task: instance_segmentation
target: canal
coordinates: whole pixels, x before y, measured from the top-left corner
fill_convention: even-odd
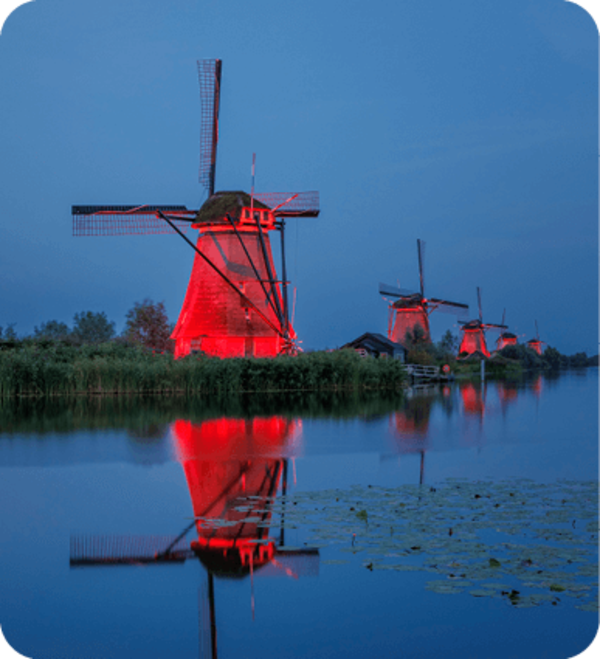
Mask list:
[[[291,399],[200,400],[112,399],[4,402],[0,407],[0,584],[0,626],[10,645],[27,657],[119,658],[144,657],[402,657],[567,658],[582,652],[592,641],[598,628],[597,585],[598,369],[592,368],[553,375],[536,375],[513,381],[469,381],[412,389],[402,396],[295,396]]]

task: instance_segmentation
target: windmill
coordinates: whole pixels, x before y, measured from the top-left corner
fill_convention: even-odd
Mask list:
[[[281,417],[246,419],[209,419],[197,424],[181,418],[172,424],[172,434],[176,455],[183,468],[193,508],[193,519],[178,536],[110,536],[104,535],[72,537],[70,545],[70,567],[129,565],[176,565],[191,559],[198,559],[205,569],[208,579],[205,595],[201,601],[200,620],[201,656],[217,657],[216,581],[224,579],[242,579],[250,577],[252,609],[254,605],[253,578],[259,574],[299,577],[318,574],[319,551],[315,548],[286,548],[283,521],[285,512],[280,512],[282,526],[277,536],[272,535],[272,509],[279,491],[284,498],[287,492],[288,458],[282,456],[290,453],[290,443],[298,429],[299,422]],[[185,537],[195,528],[196,538],[187,543]]]
[[[538,355],[542,355],[542,345],[546,345],[545,342],[540,340],[538,327],[537,320],[535,320],[536,335],[536,339],[531,339],[526,342],[527,347],[535,351]]]
[[[480,288],[477,286],[477,293],[479,318],[462,324],[463,337],[459,349],[459,355],[464,352],[468,355],[479,353],[489,359],[490,353],[487,347],[485,337],[485,332],[490,329],[507,329],[507,326],[503,324],[493,324],[483,323],[482,313],[481,296]]]
[[[93,236],[168,233],[178,233],[195,251],[195,259],[181,311],[171,338],[175,340],[175,357],[182,357],[194,350],[221,357],[244,356],[265,357],[294,352],[296,335],[289,318],[288,287],[285,259],[285,218],[317,217],[319,213],[319,196],[317,192],[286,193],[254,193],[254,157],[251,193],[236,191],[215,192],[215,182],[219,119],[222,62],[218,59],[198,61],[201,103],[200,180],[209,197],[199,210],[190,210],[183,206],[124,205],[120,206],[72,206],[74,236]],[[281,279],[277,274],[274,264],[269,233],[275,230],[279,231],[281,244]],[[190,227],[199,231],[196,244],[183,234]]]
[[[431,342],[429,323],[429,316],[433,311],[437,311],[454,314],[459,318],[465,317],[468,310],[468,305],[435,298],[426,298],[424,290],[424,241],[417,239],[420,288],[417,292],[380,283],[378,292],[383,296],[398,298],[389,305],[388,338],[396,343],[405,344],[407,332],[414,336],[417,325],[422,329],[424,342]]]
[[[496,351],[499,352],[505,347],[509,345],[517,345],[518,336],[510,332],[501,332],[496,342]],[[503,309],[502,324],[503,326],[505,323],[505,315],[506,309]]]

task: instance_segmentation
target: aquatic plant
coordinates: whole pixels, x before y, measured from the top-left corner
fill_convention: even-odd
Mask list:
[[[394,488],[354,486],[348,489],[301,493],[272,499],[270,507],[274,523],[286,528],[305,527],[310,533],[309,543],[361,556],[363,566],[370,570],[421,571],[438,577],[427,582],[426,589],[443,594],[467,593],[472,596],[501,598],[515,608],[572,603],[579,609],[598,611],[598,482],[567,481],[545,484],[527,480],[492,482],[449,479],[436,486],[406,485]]]

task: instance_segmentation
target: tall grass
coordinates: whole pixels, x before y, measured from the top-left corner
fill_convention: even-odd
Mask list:
[[[405,379],[404,367],[396,360],[361,357],[353,351],[319,352],[266,359],[242,358],[223,359],[192,355],[176,361],[171,355],[154,354],[144,350],[114,343],[76,347],[64,344],[24,342],[10,349],[0,350],[0,397],[27,396],[60,396],[76,394],[189,394],[292,391],[393,390],[401,387]]]

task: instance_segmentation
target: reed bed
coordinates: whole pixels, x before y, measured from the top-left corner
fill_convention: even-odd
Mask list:
[[[129,346],[109,343],[94,346],[86,345],[78,347],[58,344],[24,344],[9,350],[0,350],[0,397],[37,396],[149,394],[229,394],[246,392],[317,391],[353,389],[364,390],[393,390],[401,388],[405,380],[404,366],[396,360],[361,357],[353,351],[317,352],[269,359],[239,358],[222,359],[193,355],[177,360],[167,354],[157,354]]]

